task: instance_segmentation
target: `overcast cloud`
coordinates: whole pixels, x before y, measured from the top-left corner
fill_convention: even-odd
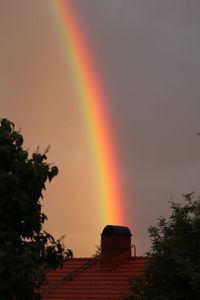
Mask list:
[[[200,1],[189,0],[73,0],[74,6],[80,16],[80,21],[96,61],[108,98],[108,105],[115,134],[118,142],[126,195],[128,223],[135,235],[138,250],[140,254],[148,249],[148,241],[146,228],[154,223],[160,215],[169,215],[169,199],[180,200],[181,194],[193,191],[199,192],[200,164],[200,137],[196,134],[200,129],[199,113],[200,109],[200,36]],[[1,108],[2,114],[13,120],[24,129],[28,145],[51,144],[53,149],[50,158],[61,166],[61,176],[47,194],[51,199],[44,205],[50,217],[49,229],[59,235],[69,232],[71,244],[79,255],[90,255],[95,243],[98,243],[99,229],[95,222],[95,213],[85,226],[85,218],[80,218],[80,222],[75,224],[72,216],[85,209],[84,215],[88,214],[86,207],[97,208],[93,202],[94,191],[85,191],[85,181],[80,187],[80,194],[75,189],[77,182],[81,182],[88,165],[87,148],[84,141],[84,135],[77,106],[72,100],[70,84],[66,82],[66,71],[61,48],[58,41],[53,23],[44,1],[1,0],[0,7],[1,65]],[[85,195],[84,203],[80,202],[80,195]],[[57,200],[55,221],[55,203],[53,197]],[[68,198],[73,198],[73,203],[69,202]],[[89,184],[90,176],[85,179]],[[78,170],[82,165],[82,171]]]

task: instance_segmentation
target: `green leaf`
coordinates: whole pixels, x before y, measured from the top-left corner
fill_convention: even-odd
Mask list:
[[[62,264],[63,260],[63,250],[61,245],[56,243],[53,237],[42,230],[42,226],[47,218],[45,214],[41,211],[42,207],[40,201],[47,179],[51,179],[57,175],[58,171],[57,167],[50,168],[48,164],[44,162],[47,158],[47,150],[42,154],[38,152],[29,156],[27,151],[23,150],[23,136],[18,132],[14,130],[15,127],[13,123],[6,119],[1,119],[0,122],[0,299],[40,299],[40,294],[36,291],[42,284],[45,280],[44,272],[47,267],[56,267]]]

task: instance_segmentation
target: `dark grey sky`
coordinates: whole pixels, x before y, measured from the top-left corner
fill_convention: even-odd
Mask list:
[[[179,201],[183,193],[194,191],[199,192],[200,166],[200,137],[196,136],[200,128],[200,17],[200,1],[192,0],[73,0],[74,6],[79,13],[81,23],[90,45],[108,96],[108,105],[118,143],[128,207],[126,214],[129,215],[129,225],[135,234],[135,241],[139,255],[148,249],[147,227],[155,223],[160,215],[167,216],[169,212],[169,204],[170,196]],[[40,0],[0,0],[0,27],[1,47],[0,52],[1,80],[0,85],[2,114],[15,122],[17,127],[21,126],[25,135],[26,143],[31,149],[35,149],[38,144],[42,146],[52,145],[50,160],[55,162],[60,167],[60,175],[48,190],[47,195],[49,200],[44,204],[49,218],[48,229],[58,237],[65,233],[69,234],[69,243],[78,255],[90,255],[98,241],[101,228],[97,222],[95,213],[88,218],[87,206],[95,212],[96,207],[93,200],[94,192],[86,189],[90,182],[90,176],[85,174],[88,168],[89,158],[84,140],[84,135],[77,106],[71,99],[70,83],[66,83],[66,66],[56,31],[45,2]],[[79,223],[72,216],[81,214],[84,209],[87,219],[79,217]],[[85,182],[79,188],[82,199],[78,193],[75,183],[82,182],[84,176]]]
[[[105,83],[110,91],[116,117],[123,131],[124,126],[130,135],[130,129],[134,131],[138,127],[142,127],[144,136],[155,135],[157,131],[162,132],[162,137],[167,132],[175,132],[193,128],[198,130],[198,109],[200,104],[198,87],[199,83],[199,52],[200,48],[199,31],[200,22],[198,16],[200,5],[197,1],[135,1],[77,1],[82,7],[81,11],[85,18],[86,25],[95,49],[101,67],[104,71]],[[151,134],[147,128],[153,124],[155,129]],[[185,123],[186,114],[192,124]],[[125,137],[126,133],[121,135]]]
[[[200,166],[200,140],[196,133],[200,127],[199,113],[200,109],[200,20],[199,16],[200,8],[200,1],[193,1],[171,0],[167,1],[153,0],[149,1],[145,0],[106,0],[96,1],[87,0],[83,1],[76,1],[79,5],[81,15],[95,49],[98,60],[104,75],[104,80],[111,97],[111,105],[118,135],[126,180],[125,184],[129,194],[129,207],[135,212],[129,215],[137,220],[136,225],[133,218],[133,225],[142,236],[146,227],[153,223],[159,215],[166,215],[168,210],[170,197],[179,200],[182,194],[194,190],[199,192]]]

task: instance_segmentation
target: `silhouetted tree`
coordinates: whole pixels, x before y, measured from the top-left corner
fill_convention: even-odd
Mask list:
[[[45,214],[41,212],[41,205],[40,200],[47,180],[51,181],[53,177],[57,175],[59,169],[55,166],[51,166],[46,163],[47,155],[47,150],[42,154],[37,151],[29,158],[27,151],[23,149],[23,138],[20,132],[15,131],[15,125],[6,119],[1,119],[0,122],[0,299],[40,299],[40,295],[37,290],[45,280],[44,270],[46,266],[55,268],[62,264],[63,260],[63,249],[59,241],[55,241],[53,237],[42,229],[42,225],[47,218]]]
[[[95,253],[91,256],[93,257],[97,257],[101,256],[101,250],[102,252],[101,248],[101,244],[97,245],[95,245],[96,249]]]
[[[153,226],[148,229],[152,240],[152,246],[149,253],[150,259],[143,276],[134,277],[130,280],[132,296],[125,298],[128,299],[142,299],[147,300],[156,299],[154,300],[200,299],[200,213],[200,199],[194,199],[193,194],[191,193],[184,196],[185,200],[185,204],[171,203],[172,213],[168,221],[162,217],[159,220],[158,226]]]

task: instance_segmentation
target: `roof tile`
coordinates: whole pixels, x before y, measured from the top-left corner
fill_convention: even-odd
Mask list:
[[[131,257],[117,268],[113,269],[100,269],[100,259],[94,259],[88,258],[78,259],[76,258],[65,261],[62,269],[51,270],[46,274],[49,282],[49,284],[44,285],[42,290],[44,293],[43,300],[52,299],[59,299],[94,300],[110,300],[119,299],[128,293],[128,279],[134,275],[140,275],[144,271],[145,265],[148,263],[149,257]]]

